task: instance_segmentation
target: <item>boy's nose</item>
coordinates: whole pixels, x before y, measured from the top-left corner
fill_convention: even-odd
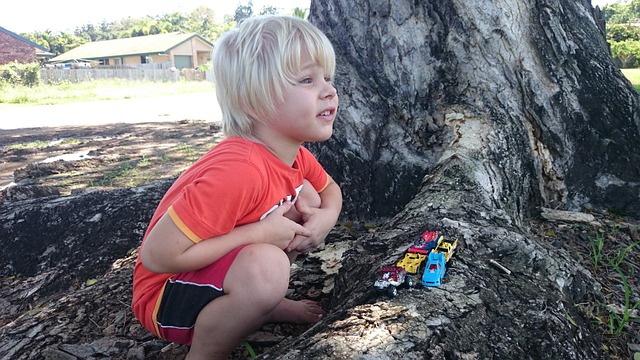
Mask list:
[[[337,89],[331,84],[327,84],[328,87],[325,95],[323,96],[326,98],[331,98],[337,96]]]

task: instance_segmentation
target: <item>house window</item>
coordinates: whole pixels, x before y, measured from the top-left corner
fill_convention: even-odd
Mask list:
[[[145,55],[141,56],[140,57],[141,64],[145,64],[150,63],[150,58],[147,56],[143,56]]]
[[[109,65],[109,60],[108,58],[106,59],[100,59],[99,62],[100,65]]]

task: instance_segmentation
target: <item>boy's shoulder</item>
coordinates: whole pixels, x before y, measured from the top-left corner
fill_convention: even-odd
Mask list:
[[[256,147],[258,144],[243,138],[235,137],[230,137],[223,140],[210,151],[208,155],[218,159],[236,160],[245,161],[251,158],[256,151]]]
[[[230,137],[223,140],[210,151],[205,157],[205,162],[211,164],[215,163],[228,162],[234,163],[237,167],[242,164],[261,169],[267,167],[278,166],[280,161],[265,147],[260,144],[244,138],[236,137]]]

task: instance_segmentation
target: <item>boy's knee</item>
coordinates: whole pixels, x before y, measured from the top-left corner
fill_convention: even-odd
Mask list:
[[[275,246],[268,244],[254,244],[246,247],[241,250],[232,266],[232,276],[225,279],[225,288],[231,292],[240,293],[252,299],[253,306],[269,311],[283,299],[288,289],[290,268],[288,257],[285,252]]]
[[[245,279],[249,282],[261,284],[271,284],[267,286],[277,285],[277,283],[284,283],[286,288],[289,279],[290,265],[288,257],[284,251],[273,245],[269,244],[253,244],[242,249],[234,262],[234,266],[238,262],[239,270],[244,273]]]

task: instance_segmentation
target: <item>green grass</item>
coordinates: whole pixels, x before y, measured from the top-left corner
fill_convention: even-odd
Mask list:
[[[139,97],[156,96],[213,91],[213,86],[210,82],[202,81],[161,82],[141,81],[135,81],[116,79],[103,79],[76,83],[65,82],[53,85],[41,85],[36,87],[16,86],[0,86],[0,107],[15,106],[15,104],[40,105],[47,105],[81,101],[106,100],[113,100]]]
[[[36,149],[45,148],[55,143],[57,145],[72,145],[81,143],[79,139],[64,139],[57,141],[34,141],[30,142],[13,144],[8,146],[7,149]]]
[[[636,91],[640,92],[640,68],[630,68],[628,69],[621,69],[622,72],[625,76],[632,84],[636,90]]]

